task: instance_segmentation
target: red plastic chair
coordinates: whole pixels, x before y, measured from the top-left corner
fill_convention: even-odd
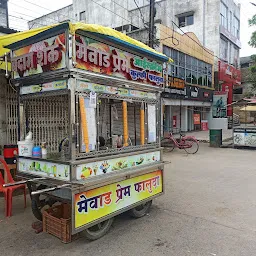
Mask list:
[[[23,189],[24,191],[24,208],[26,208],[26,186],[25,184],[22,184],[18,185],[14,185],[3,189],[7,190],[7,193],[5,192],[3,193],[7,194],[7,202],[6,207],[7,205],[7,215],[8,217],[12,216],[12,203],[13,191],[17,190],[18,189]],[[5,175],[7,175],[7,179],[8,183],[15,183],[14,179],[13,179],[8,166],[4,159],[0,158],[0,162],[3,164],[4,168]],[[0,186],[4,184],[6,184],[5,183],[2,176],[0,180]]]
[[[3,193],[4,194],[5,202],[5,216],[8,217],[8,189],[3,187],[2,183],[3,184],[4,184],[4,180],[2,175],[0,171],[0,193]]]

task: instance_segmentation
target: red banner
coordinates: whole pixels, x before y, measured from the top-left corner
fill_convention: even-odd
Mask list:
[[[194,114],[193,117],[194,121],[194,125],[200,125],[201,123],[200,118],[200,114]]]
[[[230,65],[224,62],[220,61],[219,62],[219,81],[226,83],[230,83],[234,85],[241,85],[241,71]]]

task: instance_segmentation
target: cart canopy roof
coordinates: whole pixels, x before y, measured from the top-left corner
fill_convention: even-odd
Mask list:
[[[239,110],[241,111],[255,112],[254,111],[256,112],[256,106],[244,106],[246,107],[243,107]]]
[[[60,27],[67,26],[67,27],[72,35],[77,31],[80,30],[95,34],[95,35],[103,37],[118,44],[121,44],[133,50],[150,56],[159,60],[163,62],[173,61],[165,55],[151,48],[143,43],[132,38],[122,33],[111,28],[99,25],[93,24],[87,24],[79,22],[75,23],[68,22],[66,23],[56,24],[30,30],[7,35],[3,36],[0,36],[0,56],[2,56],[10,51],[14,47],[19,43],[24,40],[28,40],[32,37],[37,36],[41,33],[43,33],[49,30],[56,30]],[[0,64],[0,68],[3,68],[4,68],[3,62],[2,67]]]

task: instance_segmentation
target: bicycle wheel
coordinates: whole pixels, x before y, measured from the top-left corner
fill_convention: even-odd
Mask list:
[[[197,140],[192,138],[187,138],[186,140],[185,138],[184,144],[190,147],[188,147],[183,149],[189,154],[193,154],[197,153],[197,152],[199,148],[199,144]]]
[[[161,141],[161,146],[165,148],[165,150],[166,148],[168,152],[170,152],[174,150],[175,146],[174,142],[170,139],[168,138],[163,138]]]

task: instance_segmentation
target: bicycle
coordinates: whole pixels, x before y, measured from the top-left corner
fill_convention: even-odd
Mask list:
[[[163,138],[161,141],[161,146],[167,148],[169,152],[173,151],[175,147],[180,148],[178,149],[183,149],[189,154],[194,154],[198,152],[199,148],[199,143],[195,137],[193,136],[187,136],[183,134],[180,133],[180,141],[177,141],[177,139],[175,139],[172,132],[170,132],[168,137]]]

